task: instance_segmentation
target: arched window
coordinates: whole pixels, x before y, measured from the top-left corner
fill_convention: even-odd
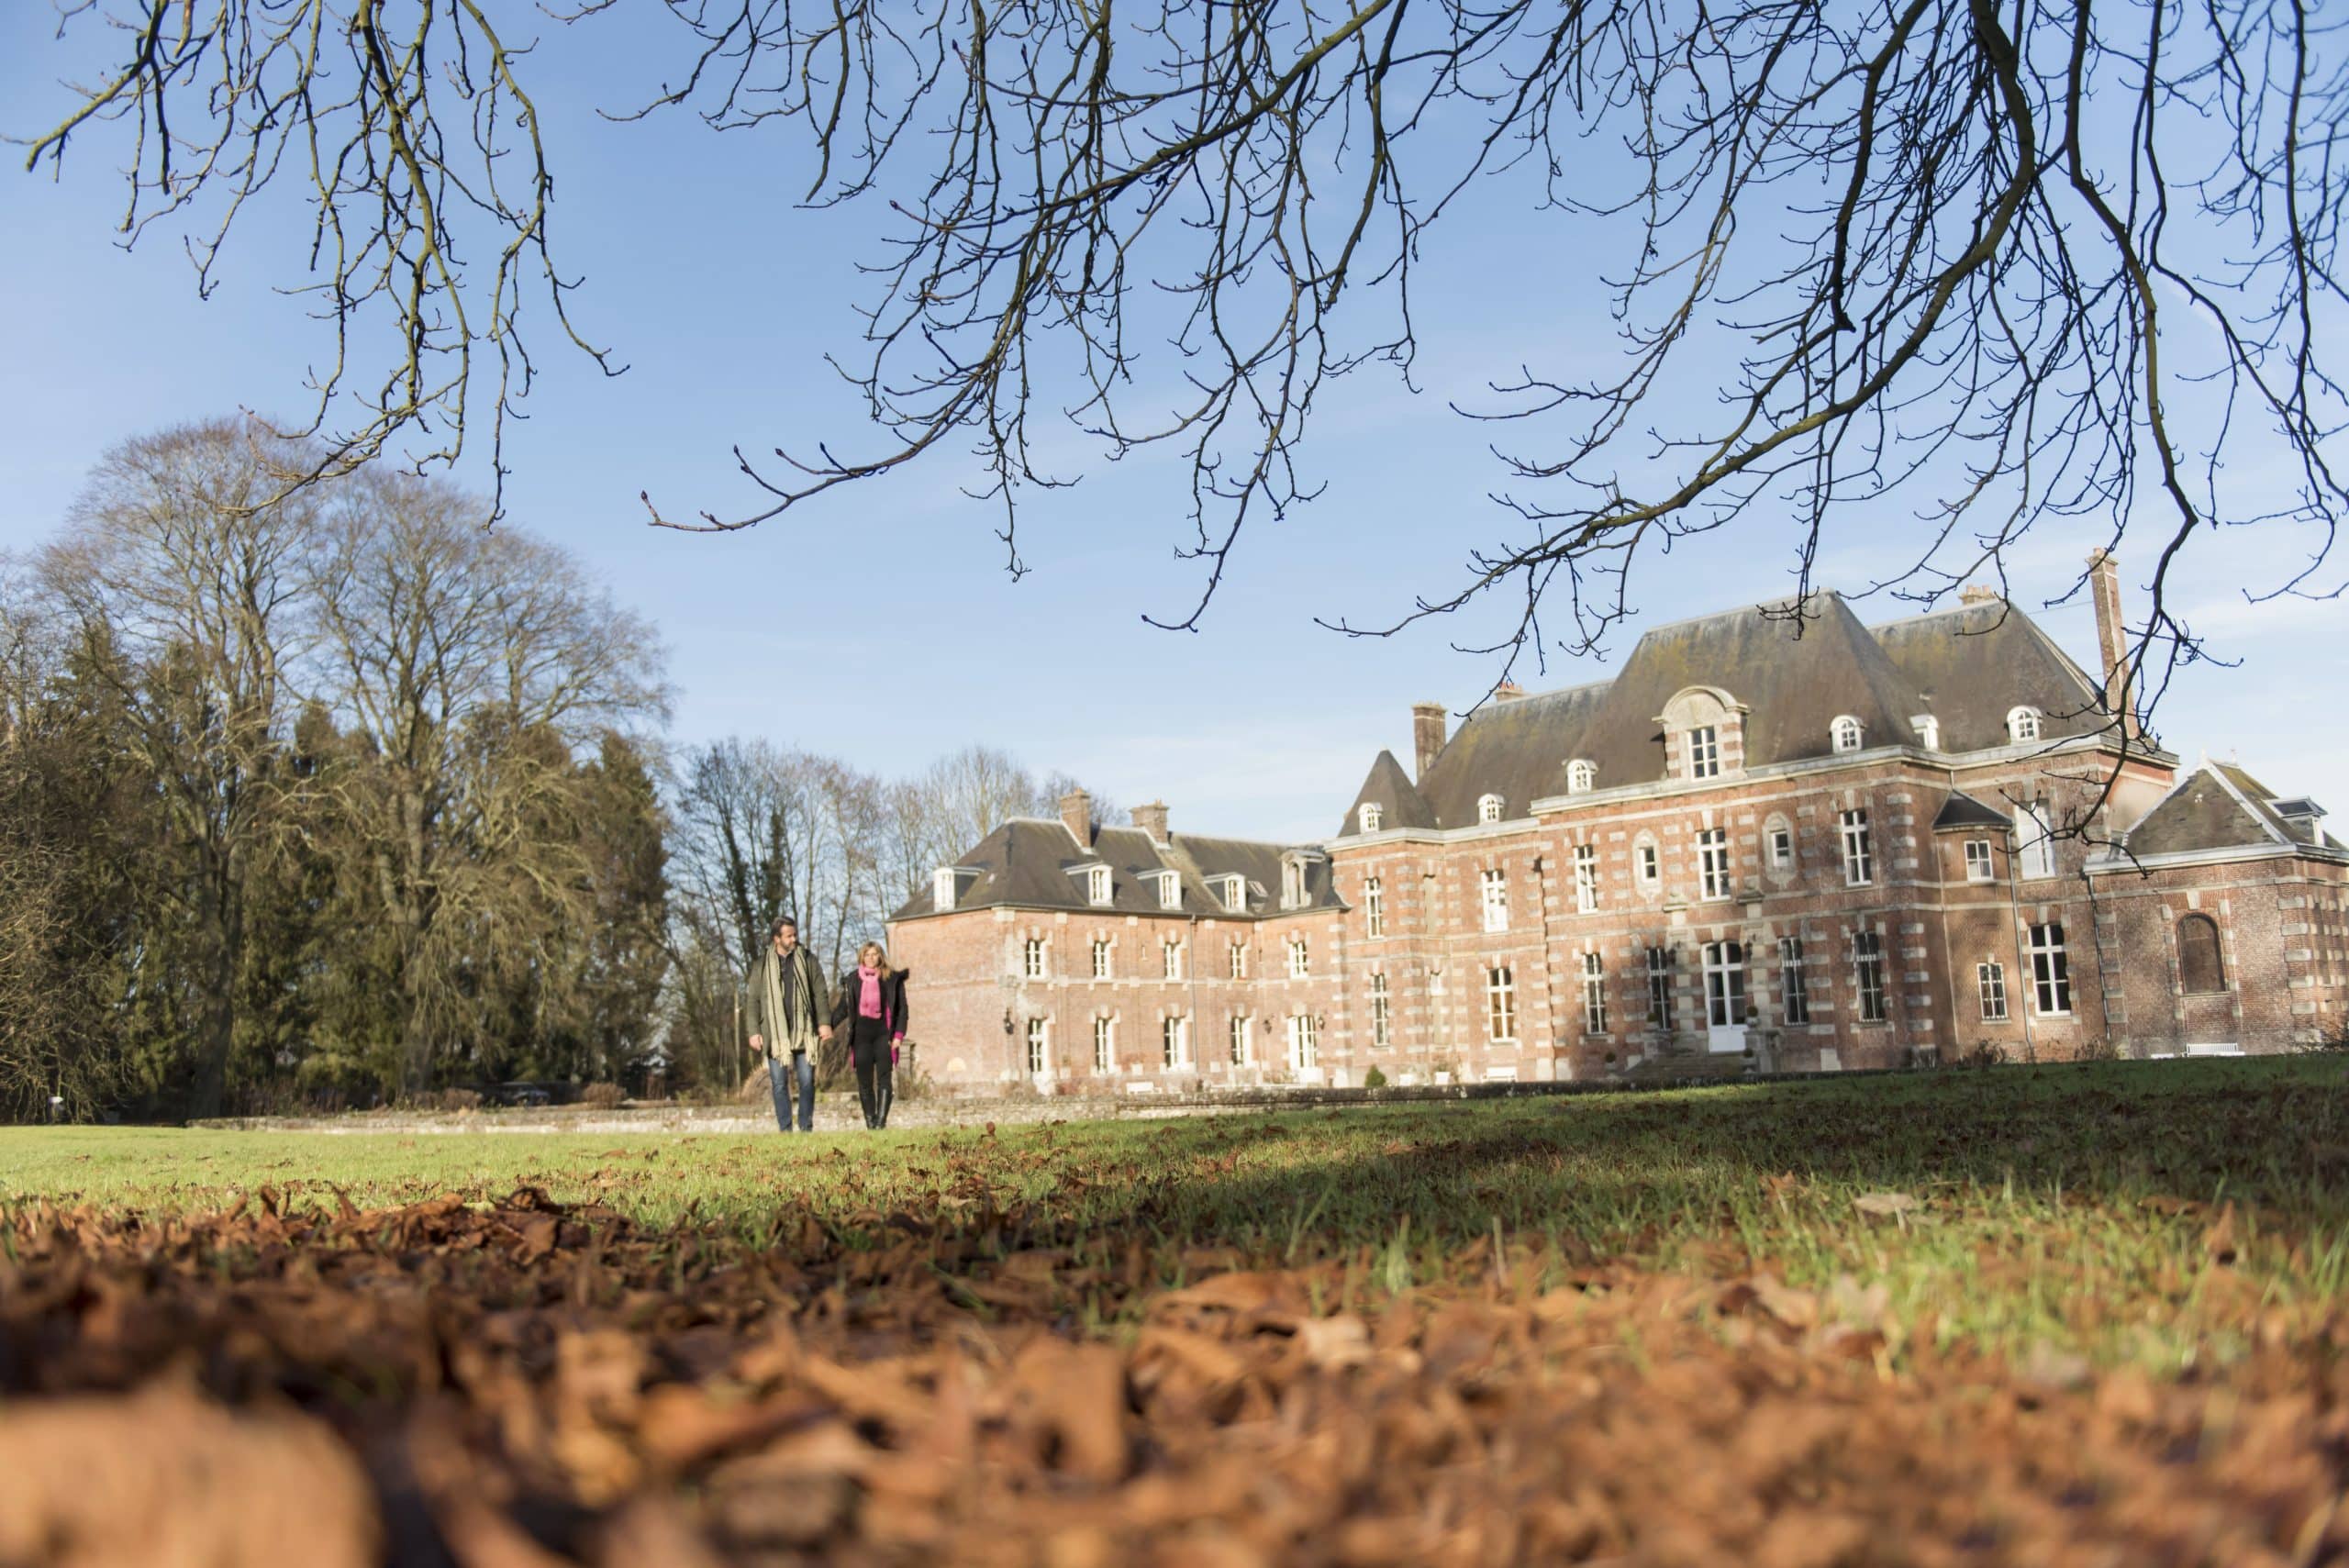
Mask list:
[[[1365,802],[1360,806],[1358,812],[1359,831],[1365,834],[1380,831],[1383,817],[1382,807],[1377,804]]]
[[[2218,927],[2207,915],[2188,914],[2178,919],[2176,929],[2179,982],[2181,990],[2187,994],[2223,992],[2226,988]]]
[[[1839,752],[1856,751],[1862,748],[1863,728],[1857,717],[1846,715],[1836,717],[1831,727],[1832,751]]]
[[[1486,794],[1479,799],[1477,808],[1479,823],[1487,824],[1500,822],[1502,816],[1502,797],[1496,794]]]
[[[2009,711],[2008,724],[2011,742],[2017,744],[2035,742],[2042,739],[2042,717],[2037,709],[2027,706],[2018,706]]]
[[[1567,773],[1568,790],[1570,794],[1588,793],[1595,788],[1595,764],[1588,760],[1575,759],[1569,763]]]

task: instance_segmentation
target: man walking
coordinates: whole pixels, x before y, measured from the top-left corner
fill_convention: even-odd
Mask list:
[[[832,995],[812,953],[799,944],[796,919],[780,916],[771,927],[771,949],[755,962],[748,980],[750,1046],[766,1057],[774,1110],[781,1131],[792,1131],[792,1084],[797,1084],[799,1131],[813,1131],[814,1057],[818,1044],[831,1038]]]

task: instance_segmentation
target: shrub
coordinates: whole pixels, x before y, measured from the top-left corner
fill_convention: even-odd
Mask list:
[[[1380,1089],[1387,1086],[1388,1081],[1385,1073],[1377,1067],[1374,1065],[1368,1069],[1364,1075],[1363,1086],[1366,1089]]]
[[[2008,1059],[2006,1050],[1993,1041],[1983,1040],[1977,1041],[1973,1048],[1957,1059],[1959,1065],[1982,1068],[2003,1064]]]
[[[619,1085],[607,1082],[596,1082],[586,1085],[580,1095],[581,1103],[595,1108],[607,1110],[618,1108],[625,1102],[627,1096]]]

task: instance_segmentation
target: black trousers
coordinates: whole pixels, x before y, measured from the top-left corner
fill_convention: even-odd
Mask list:
[[[868,1129],[885,1128],[893,1095],[893,1065],[890,1059],[891,1044],[884,1020],[859,1017],[852,1018],[850,1032],[850,1053],[856,1078],[859,1096]]]

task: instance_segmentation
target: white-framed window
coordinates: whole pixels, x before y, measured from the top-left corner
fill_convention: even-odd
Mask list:
[[[2009,1012],[2003,963],[1994,961],[1985,961],[1976,964],[1977,989],[1981,1018],[1986,1021],[2005,1021],[2009,1017]]]
[[[1517,1010],[1513,972],[1508,966],[1494,966],[1487,969],[1486,988],[1488,1031],[1490,1040],[1497,1043],[1514,1042],[1517,1038]]]
[[[1503,800],[1497,794],[1487,794],[1480,797],[1477,805],[1478,819],[1479,824],[1498,823],[1502,818]]]
[[[1172,873],[1162,873],[1157,875],[1159,906],[1167,909],[1178,909],[1181,906],[1181,887],[1179,875]]]
[[[1390,1027],[1390,1000],[1387,976],[1383,973],[1374,973],[1371,978],[1370,995],[1372,1042],[1375,1049],[1385,1050],[1389,1043]]]
[[[1178,1016],[1171,1016],[1162,1020],[1162,1051],[1163,1066],[1168,1070],[1188,1066],[1190,1059],[1187,1018]]]
[[[1292,858],[1283,863],[1283,908],[1295,908],[1302,906],[1307,901],[1307,888],[1308,883],[1305,862]]]
[[[1309,952],[1308,940],[1302,936],[1293,936],[1287,941],[1287,972],[1290,978],[1300,979],[1308,977],[1309,971]]]
[[[1183,947],[1179,941],[1169,940],[1162,944],[1163,964],[1163,978],[1170,981],[1182,979]]]
[[[1697,835],[1701,899],[1709,901],[1723,900],[1731,896],[1730,854],[1726,828],[1703,829]]]
[[[1783,823],[1774,822],[1767,828],[1766,837],[1770,866],[1776,871],[1789,871],[1795,867],[1794,837],[1790,827]]]
[[[1715,777],[1720,773],[1720,747],[1717,726],[1695,727],[1687,732],[1688,777],[1695,780]]]
[[[1777,945],[1780,966],[1782,1013],[1784,1023],[1789,1026],[1805,1025],[1809,1019],[1807,975],[1804,965],[1802,945],[1798,937],[1779,938]]]
[[[1246,979],[1248,964],[1247,961],[1248,948],[1245,942],[1234,942],[1230,946],[1228,974],[1230,979]]]
[[[1497,868],[1483,871],[1480,874],[1482,929],[1488,932],[1503,931],[1508,928],[1509,917],[1508,890],[1505,871]]]
[[[1635,846],[1634,856],[1637,876],[1642,889],[1653,893],[1659,887],[1661,879],[1659,848],[1654,842],[1644,840]]]
[[[1586,1032],[1595,1034],[1604,1033],[1609,1027],[1602,958],[1598,951],[1586,951],[1581,958],[1582,990]]]
[[[1856,717],[1846,715],[1836,717],[1831,725],[1831,750],[1838,753],[1856,751],[1863,747],[1863,727]]]
[[[2025,879],[2053,877],[2056,873],[2055,843],[2052,816],[2046,801],[2035,800],[2021,805],[2015,815],[2019,874]]]
[[[952,868],[940,868],[933,874],[933,906],[939,911],[952,910],[956,901],[956,875]]]
[[[1045,1076],[1051,1070],[1048,1023],[1043,1018],[1031,1018],[1027,1020],[1025,1032],[1027,1070],[1031,1078]]]
[[[1589,793],[1595,788],[1596,775],[1595,763],[1587,760],[1576,759],[1569,762],[1567,773],[1568,793],[1573,794]]]
[[[1574,869],[1576,907],[1579,913],[1593,913],[1599,907],[1599,890],[1598,851],[1595,845],[1582,844],[1574,848]]]
[[[2035,1009],[2039,1015],[2053,1017],[2068,1016],[2071,1011],[2071,988],[2064,929],[2061,924],[2053,922],[2030,926],[2029,944]]]
[[[1024,941],[1022,969],[1024,976],[1030,979],[1044,978],[1046,972],[1046,943],[1042,938],[1030,937]]]
[[[1227,875],[1221,879],[1221,902],[1229,912],[1244,914],[1247,910],[1247,883],[1244,877],[1238,875]]]
[[[1711,1028],[1742,1027],[1747,1021],[1746,957],[1742,945],[1735,941],[1704,943],[1700,957],[1706,995],[1707,1021]]]
[[[1111,977],[1111,943],[1107,938],[1096,938],[1091,944],[1091,967],[1093,979],[1108,979]]]
[[[1095,866],[1087,869],[1088,903],[1097,906],[1110,904],[1112,895],[1111,873],[1108,866]]]
[[[1230,1065],[1243,1067],[1251,1065],[1252,1058],[1252,1019],[1246,1015],[1233,1015],[1228,1022],[1228,1047]]]
[[[1674,1029],[1673,961],[1671,949],[1665,947],[1651,947],[1646,951],[1645,966],[1648,1005],[1647,1022],[1667,1032]]]
[[[1963,846],[1965,880],[1969,883],[1989,883],[1994,880],[1995,865],[1992,844],[1988,840],[1966,840]]]
[[[1886,1022],[1888,1013],[1881,939],[1876,932],[1861,931],[1854,935],[1854,957],[1859,998],[1858,1018],[1864,1023]]]
[[[1359,831],[1364,834],[1375,833],[1381,829],[1383,818],[1383,808],[1377,803],[1364,802],[1358,808],[1358,822]]]
[[[1287,1026],[1289,1063],[1292,1068],[1300,1071],[1310,1070],[1318,1066],[1318,1040],[1312,1015],[1300,1013],[1288,1016]]]
[[[1842,860],[1847,886],[1869,885],[1873,879],[1873,850],[1868,814],[1865,809],[1845,810],[1840,814],[1840,828]]]
[[[1931,751],[1939,751],[1939,724],[1936,717],[1930,715],[1920,715],[1912,717],[1911,722],[1918,733],[1921,749]]]
[[[1385,936],[1385,921],[1383,903],[1383,889],[1380,877],[1367,877],[1364,884],[1364,904],[1366,937],[1375,939]]]
[[[2020,706],[2010,709],[2007,721],[2011,743],[2020,744],[2040,741],[2043,735],[2042,716],[2038,709],[2026,706]]]
[[[1097,1017],[1093,1023],[1093,1061],[1095,1072],[1108,1074],[1115,1070],[1114,1020],[1107,1017]]]

